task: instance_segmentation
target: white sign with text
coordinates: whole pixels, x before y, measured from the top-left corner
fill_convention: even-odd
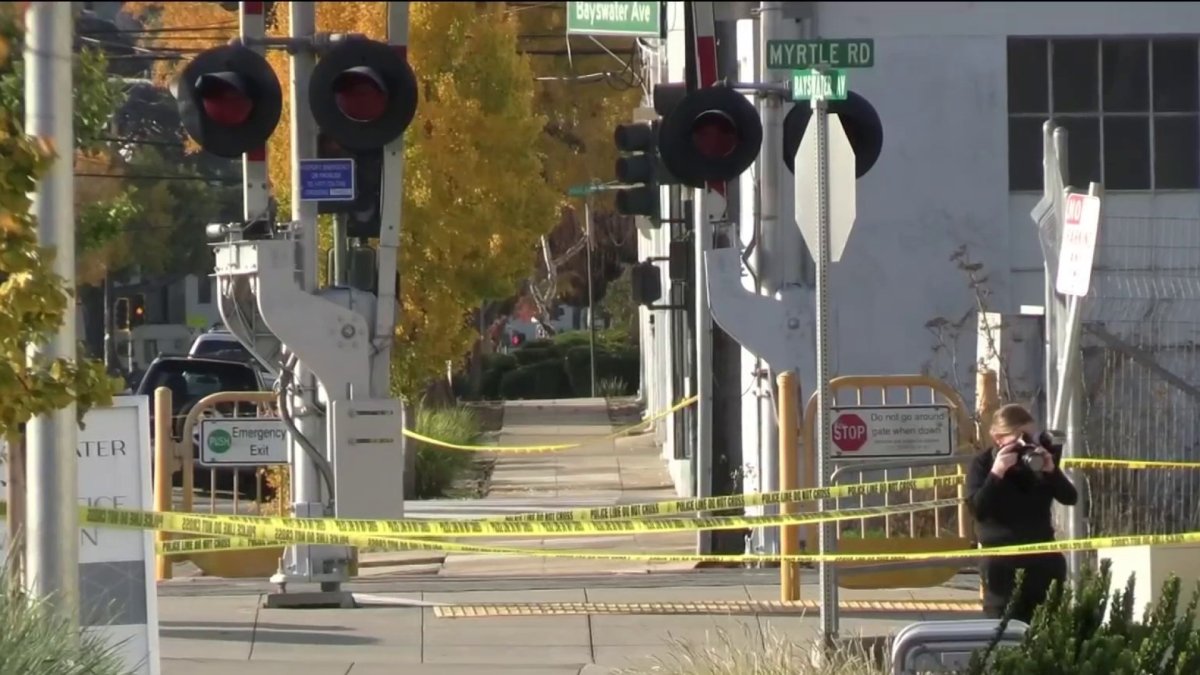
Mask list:
[[[200,464],[210,466],[216,465],[233,466],[243,465],[252,466],[272,464],[287,464],[289,460],[289,446],[285,426],[279,418],[262,418],[256,419],[234,418],[229,419],[211,418],[201,420],[200,441]]]
[[[157,589],[154,566],[153,534],[149,531],[101,528],[82,524],[79,553],[81,621],[86,631],[98,634],[118,651],[130,672],[139,675],[160,675],[160,658],[158,632]],[[76,451],[78,462],[78,501],[81,506],[153,510],[149,399],[141,396],[115,397],[112,407],[89,410],[84,419],[84,428],[79,430]],[[7,542],[4,524],[0,521],[0,552]],[[6,458],[5,448],[0,445],[0,463]]]
[[[832,408],[832,456],[839,459],[871,459],[949,456],[955,448],[952,409],[942,404],[923,406],[861,406]]]
[[[1056,286],[1056,290],[1063,295],[1086,296],[1089,290],[1097,241],[1101,202],[1099,197],[1073,193],[1066,196],[1065,209]]]

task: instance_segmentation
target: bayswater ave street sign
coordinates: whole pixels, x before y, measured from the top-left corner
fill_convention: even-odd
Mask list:
[[[654,1],[642,1],[574,2],[568,1],[566,5],[567,11],[566,29],[568,34],[632,36],[657,38],[662,36],[661,13],[661,3]]]
[[[874,66],[874,39],[839,39],[837,40],[768,40],[767,68],[775,70],[803,70],[818,65],[822,65],[832,68],[869,68]]]
[[[793,71],[792,78],[792,97],[794,101],[799,101],[816,99],[831,100],[843,100],[847,98],[847,81],[846,72],[839,70],[833,70],[822,72],[815,69]]]

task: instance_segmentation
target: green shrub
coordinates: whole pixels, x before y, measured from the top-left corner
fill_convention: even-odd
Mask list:
[[[598,376],[622,380],[626,385],[626,391],[620,395],[630,395],[636,392],[640,379],[640,359],[637,351],[627,347],[615,351],[596,349],[596,372]],[[591,397],[591,383],[590,349],[586,346],[570,348],[566,356],[566,368],[571,390],[576,397]],[[601,395],[598,388],[597,395]]]
[[[556,360],[561,358],[561,353],[557,348],[552,345],[546,346],[524,346],[513,352],[512,354],[520,366],[529,365],[549,360]]]
[[[75,634],[76,640],[69,639],[72,633],[68,625],[51,612],[45,603],[31,600],[21,590],[12,587],[6,566],[0,564],[0,675],[130,675],[135,671],[125,667],[116,651],[117,645],[109,645],[96,633]]]
[[[485,355],[483,363],[483,373],[481,379],[479,397],[486,400],[495,400],[500,398],[500,383],[505,374],[516,369],[519,365],[516,358],[509,354],[494,353]]]
[[[474,452],[447,449],[410,439],[406,450],[417,453],[415,471],[415,499],[425,499],[441,497],[457,480],[470,472],[474,462]],[[415,432],[437,440],[462,445],[476,445],[481,435],[481,424],[475,412],[466,408],[420,408],[416,411]]]
[[[515,400],[528,399],[537,400],[567,398],[571,396],[571,388],[561,361],[556,359],[522,366],[504,375],[500,384],[500,396],[506,400]]]
[[[574,330],[557,334],[552,339],[553,344],[565,352],[571,348],[579,346],[586,346],[590,344],[590,333],[586,330]],[[598,333],[597,337],[598,341],[600,337]]]
[[[1182,615],[1177,618],[1180,595],[1180,580],[1172,575],[1163,586],[1159,601],[1152,608],[1148,606],[1140,622],[1134,619],[1134,579],[1131,574],[1124,591],[1109,593],[1111,574],[1109,561],[1102,561],[1099,574],[1085,569],[1077,594],[1068,585],[1065,589],[1055,585],[1044,604],[1035,611],[1028,631],[1019,647],[998,649],[992,648],[973,657],[970,670],[971,675],[1127,675],[1157,674],[1180,675],[1200,672],[1200,631],[1194,625],[1200,594],[1200,585],[1195,589]]]

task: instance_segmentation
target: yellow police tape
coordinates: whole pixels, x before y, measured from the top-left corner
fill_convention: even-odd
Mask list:
[[[632,553],[554,549],[536,549],[473,545],[446,541],[434,541],[387,537],[351,537],[369,540],[366,544],[337,543],[346,546],[362,545],[377,550],[417,550],[585,560],[629,561],[653,563],[683,562],[693,563],[749,564],[774,562],[885,563],[960,560],[994,556],[1015,556],[1046,553],[1146,546],[1158,546],[1200,543],[1200,531],[1169,535],[1142,535],[1080,539],[982,549],[966,549],[930,552],[857,554],[797,554],[793,555],[749,554],[734,554]],[[272,548],[288,545],[284,542],[235,537],[227,538],[175,540],[159,544],[157,552],[165,555]]]
[[[641,518],[733,509],[758,506],[885,494],[897,492],[956,487],[965,481],[961,474],[832,486],[821,488],[808,488],[762,493],[742,494],[635,504],[573,509],[569,510],[516,514],[485,519],[489,522],[536,521],[580,521]]]
[[[697,397],[693,396],[682,400],[671,407],[635,423],[621,428],[605,436],[591,439],[586,443],[558,444],[523,446],[476,446],[457,444],[439,440],[407,429],[403,431],[404,436],[444,449],[475,452],[536,453],[560,451],[582,447],[586,445],[613,440],[649,423],[668,416],[697,402]]]
[[[734,529],[822,523],[908,513],[957,505],[957,498],[909,504],[860,508],[848,510],[744,517],[674,518],[651,520],[568,521],[564,522],[504,522],[473,520],[389,520],[305,519],[262,516],[243,516],[210,514],[160,513],[119,509],[83,508],[80,521],[89,525],[147,529],[176,533],[248,538],[300,544],[364,545],[367,540],[401,536],[436,537],[478,537],[517,536],[564,537],[599,534],[617,535]]]

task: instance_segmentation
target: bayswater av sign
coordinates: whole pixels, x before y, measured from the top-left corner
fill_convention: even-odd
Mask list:
[[[661,3],[654,1],[573,2],[569,1],[566,3],[567,15],[566,28],[568,34],[595,35],[605,35],[662,38]]]
[[[86,631],[97,633],[120,654],[125,668],[136,675],[160,675],[158,634],[157,591],[153,565],[152,533],[148,530],[140,531],[88,526],[81,528],[79,556],[81,619]],[[89,410],[84,419],[85,428],[79,430],[76,449],[78,472],[78,501],[83,506],[153,511],[149,403],[148,397],[115,397],[112,407]],[[0,519],[0,558],[6,541],[4,522]],[[6,458],[5,448],[0,444],[0,461]]]
[[[832,407],[832,425],[833,457],[841,459],[868,458],[872,459],[949,456],[955,448],[952,410],[948,405],[931,405],[927,406],[874,406]]]

